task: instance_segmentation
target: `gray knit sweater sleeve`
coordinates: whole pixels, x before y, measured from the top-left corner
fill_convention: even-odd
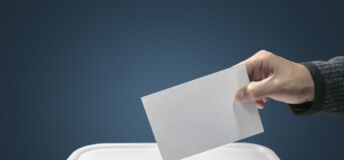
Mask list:
[[[344,56],[339,56],[327,61],[317,61],[301,63],[307,67],[311,74],[314,82],[315,89],[314,102],[309,102],[302,104],[293,105],[289,105],[292,111],[296,114],[302,115],[309,114],[314,114],[337,115],[344,116]]]

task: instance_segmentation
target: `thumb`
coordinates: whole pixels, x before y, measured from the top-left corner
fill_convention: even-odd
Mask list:
[[[269,96],[268,95],[272,92],[273,87],[273,83],[270,83],[271,77],[270,77],[260,81],[251,82],[247,85],[237,91],[235,97],[236,100],[243,103],[246,102],[254,101],[262,99]]]

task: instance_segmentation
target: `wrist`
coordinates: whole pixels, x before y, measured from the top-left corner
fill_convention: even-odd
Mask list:
[[[314,93],[315,91],[314,82],[311,74],[307,67],[301,64],[299,64],[300,69],[304,80],[303,81],[304,87],[303,85],[303,90],[305,101],[306,102],[313,102],[314,100]]]

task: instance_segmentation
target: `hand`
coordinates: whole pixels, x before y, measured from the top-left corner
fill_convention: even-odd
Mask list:
[[[300,104],[305,102],[309,102],[313,101],[314,97],[314,85],[311,74],[305,66],[288,60],[273,54],[273,53],[263,50],[261,50],[251,57],[244,61],[239,64],[245,64],[250,81],[250,83],[244,87],[238,90],[235,96],[236,100],[243,103],[246,102],[255,101],[258,108],[263,109],[265,103],[269,98],[290,104]]]

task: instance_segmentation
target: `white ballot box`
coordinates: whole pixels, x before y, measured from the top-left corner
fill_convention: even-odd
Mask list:
[[[82,147],[76,150],[69,156],[67,160],[162,160],[158,147],[155,143],[109,143],[107,144],[95,144]],[[183,159],[184,160],[279,160],[279,157],[270,149],[264,146],[250,143],[232,143],[227,145],[226,145]]]

